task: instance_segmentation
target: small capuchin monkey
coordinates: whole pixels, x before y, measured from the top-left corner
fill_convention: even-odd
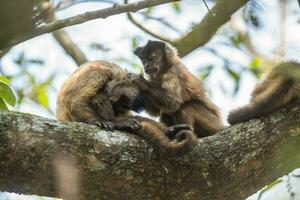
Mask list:
[[[215,134],[224,127],[220,115],[218,108],[213,104],[207,96],[202,82],[190,72],[181,61],[177,54],[176,50],[168,44],[160,41],[153,41],[149,40],[145,46],[139,47],[134,50],[134,54],[138,56],[143,64],[145,73],[149,76],[149,81],[142,76],[129,75],[129,79],[140,87],[141,91],[151,106],[146,107],[146,112],[159,114],[161,122],[169,126],[177,124],[187,124],[193,128],[198,137],[203,137]]]
[[[144,100],[137,85],[124,79],[128,72],[116,65],[105,61],[95,61],[84,64],[77,69],[63,84],[58,95],[57,102],[57,119],[63,121],[70,121],[83,122],[96,125],[110,131],[116,130],[125,131],[136,134],[145,139],[148,143],[156,148],[160,152],[170,157],[181,156],[191,151],[197,145],[197,139],[194,135],[189,126],[184,124],[179,124],[174,126],[168,127],[160,123],[153,120],[137,116],[132,116],[130,110],[141,111],[144,107]],[[166,135],[176,135],[177,141],[171,141]]]
[[[300,63],[289,61],[291,62],[284,62],[274,67],[263,81],[257,85],[252,93],[250,103],[240,108],[234,110],[229,113],[228,120],[229,124],[234,124],[239,122],[243,122],[253,118],[258,118],[266,114],[270,113],[279,108],[286,105],[294,99],[300,97]]]

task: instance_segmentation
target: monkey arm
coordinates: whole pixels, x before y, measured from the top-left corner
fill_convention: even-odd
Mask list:
[[[165,112],[173,112],[177,111],[182,103],[181,98],[181,93],[180,95],[181,88],[176,81],[177,80],[171,80],[166,82],[168,83],[163,83],[162,86],[156,85],[155,83],[145,80],[141,75],[140,77],[132,81],[135,83],[139,86],[141,90],[145,95],[146,99],[151,99]]]

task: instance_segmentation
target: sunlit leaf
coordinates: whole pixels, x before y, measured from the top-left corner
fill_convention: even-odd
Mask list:
[[[37,92],[38,94],[38,100],[41,105],[46,108],[50,107],[49,106],[48,96],[44,87],[40,87]]]
[[[173,9],[178,13],[180,13],[181,9],[180,8],[180,4],[177,2],[173,2],[172,5]]]
[[[0,98],[1,98],[7,103],[12,106],[15,106],[16,102],[16,99],[14,94],[10,87],[6,84],[2,82],[0,82]]]
[[[4,76],[1,76],[0,74],[0,82],[2,82],[8,85],[9,84],[9,80]]]
[[[4,103],[3,99],[0,98],[0,110],[8,110],[8,109],[5,102]]]
[[[258,57],[256,58],[255,58],[251,61],[250,66],[250,70],[258,79],[261,76],[262,72],[261,68],[262,64],[262,59]]]
[[[138,46],[137,41],[137,37],[133,37],[131,41],[131,45],[133,49],[137,47]]]
[[[211,74],[212,70],[214,67],[213,65],[209,65],[205,67],[204,67],[199,70],[199,78],[202,80],[204,80]]]

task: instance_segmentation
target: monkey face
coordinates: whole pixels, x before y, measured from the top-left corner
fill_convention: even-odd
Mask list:
[[[147,44],[145,46],[136,48],[133,53],[138,56],[142,62],[143,64],[145,73],[154,78],[157,77],[166,66],[166,62],[165,51],[166,44],[162,42],[158,41],[153,41],[149,40]]]
[[[115,111],[133,110],[137,112],[140,112],[144,107],[144,100],[141,95],[140,92],[139,87],[135,84],[125,79],[121,79],[123,80],[113,80],[108,83],[107,84],[105,90],[106,94],[107,94],[109,99],[113,106]]]

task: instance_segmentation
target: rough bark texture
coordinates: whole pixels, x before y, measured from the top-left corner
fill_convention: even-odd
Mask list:
[[[76,167],[80,175],[80,193],[83,199],[205,199],[243,199],[271,181],[300,166],[300,100],[262,119],[255,119],[228,128],[213,136],[198,140],[199,144],[193,152],[181,158],[168,159],[159,155],[144,142],[135,136],[129,134],[117,132],[112,133],[103,131],[95,127],[79,123],[63,123],[27,114],[12,112],[0,112],[0,191],[6,191],[28,193],[51,196],[59,196],[54,186],[57,182],[53,168],[53,158],[63,155],[77,161]]]

